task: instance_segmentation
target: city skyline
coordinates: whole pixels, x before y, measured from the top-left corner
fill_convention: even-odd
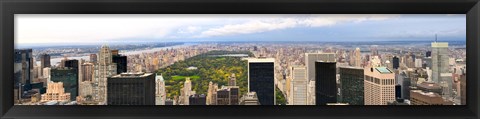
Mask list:
[[[337,15],[315,14],[311,15],[307,14],[259,15],[246,14],[236,15],[177,15],[65,15],[16,15],[15,34],[16,44],[21,45],[54,43],[59,44],[65,43],[86,44],[95,44],[123,42],[192,42],[219,41],[237,41],[241,42],[256,41],[321,41],[325,42],[334,40],[338,42],[343,41],[399,41],[403,40],[412,41],[433,41],[432,36],[439,34],[439,41],[464,41],[466,38],[466,18],[464,14],[449,14],[409,15],[387,14],[353,14]]]

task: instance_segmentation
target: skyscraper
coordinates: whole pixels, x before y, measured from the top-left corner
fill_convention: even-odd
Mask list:
[[[256,92],[260,103],[263,105],[275,105],[275,97],[274,70],[274,64],[275,60],[272,58],[251,58],[253,59],[248,59],[248,91],[251,92]]]
[[[48,67],[51,67],[50,59],[50,55],[46,54],[41,54],[43,55],[40,55],[41,64],[39,65],[41,65],[41,69]],[[41,74],[43,74],[43,70],[42,69]]]
[[[207,105],[216,105],[216,100],[217,102],[216,96],[217,98],[217,93],[218,85],[216,84],[211,83],[213,82],[209,82],[209,87],[208,89],[206,101],[207,101]]]
[[[442,73],[449,73],[449,66],[448,59],[449,61],[448,50],[448,43],[446,42],[433,42],[431,43],[432,49],[432,79],[435,83],[440,84],[443,80],[441,79],[442,75]]]
[[[97,60],[97,65],[95,65],[94,79],[94,83],[98,85],[94,88],[94,89],[96,101],[97,101],[101,104],[106,104],[107,92],[107,77],[110,77],[117,74],[116,73],[117,69],[116,68],[116,64],[112,63],[112,57],[110,48],[106,45],[103,45],[100,50],[99,53],[98,62]]]
[[[335,55],[335,53],[305,53],[305,60],[307,71],[307,79],[310,80],[315,80],[315,62],[317,61],[332,62],[336,62]]]
[[[155,80],[155,74],[149,73],[137,72],[139,73],[124,73],[110,77],[108,77],[108,97],[107,104],[110,105],[155,105],[155,85],[156,87]]]
[[[290,95],[292,100],[289,100],[290,104],[295,105],[307,105],[307,83],[308,81],[306,77],[306,68],[301,66],[293,66],[292,68],[291,66],[292,76],[291,74],[292,83],[290,89],[292,93]]]
[[[357,67],[361,67],[361,61],[362,57],[361,56],[361,52],[360,48],[357,47],[354,52],[354,66]]]
[[[116,63],[117,67],[117,74],[118,74],[122,73],[127,72],[127,56],[125,56],[118,54],[118,50],[112,50],[117,52],[115,53],[117,54],[113,54],[112,52],[112,62],[115,63]]]
[[[78,72],[79,68],[79,61],[75,59],[71,59],[69,60],[65,60],[64,68],[65,67],[69,67],[77,70]]]
[[[365,105],[387,105],[387,102],[391,102],[395,101],[395,74],[389,69],[385,67],[375,67],[369,66],[365,68],[364,69],[364,101]]]
[[[54,82],[62,82],[65,90],[65,92],[70,93],[70,100],[76,100],[76,98],[78,95],[78,70],[73,68],[67,67],[63,67],[65,68],[61,68],[51,69],[51,76],[50,80]]]
[[[15,49],[14,65],[14,78],[15,88],[18,89],[20,88],[21,90],[30,90],[31,88],[30,83],[31,85],[31,81],[33,78],[33,64],[32,49]],[[25,87],[21,87],[22,85]]]
[[[364,105],[364,82],[363,84],[364,78],[364,69],[359,67],[339,67],[340,80],[341,88],[342,103],[347,103],[351,105]]]
[[[80,81],[94,81],[92,80],[93,78],[94,68],[94,64],[92,63],[86,63],[82,64],[80,73],[82,74],[82,77]]]
[[[337,99],[336,74],[336,62],[335,62],[316,61],[315,64],[315,89],[316,105],[325,105],[328,103],[337,103]]]
[[[95,63],[97,62],[97,54],[90,54],[90,62]]]
[[[189,105],[189,99],[190,95],[192,95],[195,93],[192,93],[192,85],[191,81],[189,77],[187,77],[185,83],[184,81],[184,85],[183,90],[182,89],[184,95],[183,96],[184,101],[183,102],[184,105]]]
[[[155,99],[156,97],[156,103],[154,104],[159,105],[165,105],[166,98],[166,94],[165,83],[164,79],[162,75],[157,75],[155,80],[156,84],[156,95]]]
[[[195,94],[190,96],[189,97],[189,105],[206,105],[206,96],[203,94],[198,95],[200,94]]]
[[[393,69],[398,69],[399,68],[400,60],[397,56],[394,56],[392,60]]]

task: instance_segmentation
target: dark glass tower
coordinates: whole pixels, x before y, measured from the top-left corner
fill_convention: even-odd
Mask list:
[[[40,57],[41,63],[41,67],[42,69],[46,67],[51,67],[51,61],[50,63],[51,58],[50,55],[46,54],[42,54]]]
[[[66,67],[64,68],[51,69],[51,81],[56,82],[63,82],[65,91],[66,92],[71,94],[70,100],[75,101],[77,96],[78,96],[78,70],[73,68]]]
[[[17,89],[21,88],[19,89],[26,91],[30,90],[33,88],[30,86],[33,75],[33,64],[32,49],[15,49],[14,54],[14,86]]]
[[[400,61],[398,57],[394,56],[392,60],[393,66],[394,69],[398,69],[399,67],[399,65]]]
[[[127,56],[123,56],[118,54],[119,55],[112,55],[112,62],[115,63],[116,63],[117,67],[117,74],[121,74],[122,73],[127,72]]]
[[[63,67],[68,67],[78,70],[79,62],[78,60],[74,59],[70,60],[65,61],[65,66]]]
[[[315,95],[316,105],[325,105],[328,103],[337,103],[337,98],[336,69],[336,62],[328,62],[316,61],[315,64]]]
[[[341,89],[342,103],[349,103],[349,105],[364,105],[364,70],[363,68],[351,67],[340,67],[339,70],[341,86]]]
[[[262,106],[263,105],[275,105],[275,99],[274,93],[275,95],[274,78],[274,61],[272,58],[271,60],[265,59],[252,59],[254,60],[249,60],[248,66],[248,70],[249,92],[256,92],[257,94],[258,99]]]
[[[199,94],[196,94],[189,96],[189,105],[206,105],[206,96],[204,94],[198,95]]]
[[[402,86],[400,84],[396,84],[398,85],[395,85],[395,98],[398,99],[402,99]]]
[[[107,90],[107,104],[110,105],[155,105],[155,75],[151,73],[124,73],[114,76],[108,77],[107,84],[108,89]]]

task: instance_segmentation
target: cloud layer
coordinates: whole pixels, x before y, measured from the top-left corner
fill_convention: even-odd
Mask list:
[[[390,15],[366,14],[318,15],[33,15],[23,14],[21,15],[16,15],[15,33],[16,43],[92,43],[101,42],[120,41],[124,39],[155,39],[167,41],[172,41],[186,39],[190,40],[223,37],[241,37],[247,35],[262,33],[269,33],[272,31],[281,31],[283,35],[292,33],[291,29],[310,29],[304,32],[312,35],[309,37],[319,37],[315,34],[342,34],[347,33],[352,37],[391,38],[427,37],[432,34],[441,33],[447,36],[458,37],[463,37],[465,34],[465,15]],[[453,25],[447,25],[444,23],[453,23]],[[356,31],[353,29],[362,29],[362,31]]]

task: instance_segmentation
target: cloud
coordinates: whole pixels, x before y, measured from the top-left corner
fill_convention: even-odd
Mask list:
[[[177,33],[182,34],[190,34],[198,31],[202,29],[201,27],[195,26],[187,26],[189,27],[179,29],[177,32]]]
[[[399,17],[399,15],[357,15],[313,15],[305,17],[294,17],[278,18],[270,20],[255,20],[244,23],[234,24],[230,24],[215,28],[207,29],[209,30],[204,31],[199,35],[193,36],[196,38],[208,37],[219,36],[223,36],[244,34],[259,33],[269,31],[298,27],[306,26],[307,27],[320,27],[331,26],[336,25],[340,23],[352,22],[357,23],[368,21],[378,21],[391,19]]]
[[[293,19],[289,18],[285,19],[265,20],[256,20],[238,24],[230,24],[217,28],[212,28],[202,32],[201,33],[200,35],[194,36],[199,38],[203,37],[220,36],[230,35],[243,34],[258,33],[268,31],[283,29],[295,27],[297,25],[297,21]]]

